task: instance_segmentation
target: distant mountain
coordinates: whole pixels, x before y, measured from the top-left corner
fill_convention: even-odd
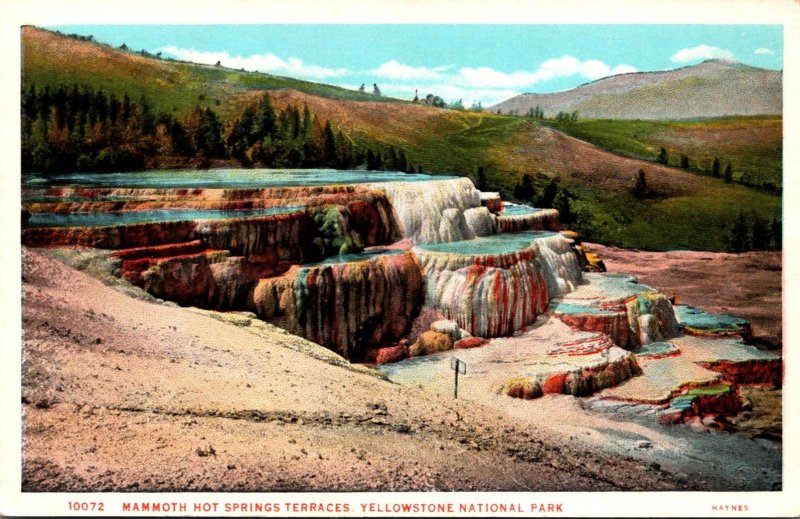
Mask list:
[[[540,94],[523,94],[494,105],[488,110],[523,115],[536,106],[544,110],[546,116],[551,117],[562,111],[571,113],[576,110],[581,118],[614,119],[682,119],[736,115],[780,115],[782,111],[782,71],[766,70],[726,60],[709,60],[697,65],[666,71],[623,74],[601,79],[563,92]]]

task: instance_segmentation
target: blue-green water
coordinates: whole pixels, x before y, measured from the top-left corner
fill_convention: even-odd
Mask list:
[[[235,211],[227,210],[200,210],[196,209],[182,210],[161,210],[133,211],[98,213],[71,213],[67,214],[49,213],[33,213],[27,225],[31,227],[100,227],[152,222],[168,222],[192,220],[216,220],[266,216],[278,214],[287,214],[299,211],[301,208],[291,207],[274,207],[268,208]]]
[[[376,258],[380,256],[402,254],[405,250],[395,249],[380,249],[367,252],[348,254],[341,254],[329,257],[317,263],[307,265],[303,265],[311,267],[337,264],[344,263],[365,261]]]
[[[679,351],[677,347],[673,343],[667,342],[655,342],[643,345],[634,353],[639,356],[654,356],[671,354]]]
[[[543,211],[546,209],[535,208],[527,205],[517,204],[505,203],[502,212],[498,214],[501,216],[518,216],[536,213]]]
[[[598,307],[594,307],[580,304],[564,302],[559,302],[552,306],[551,305],[551,310],[556,313],[567,314],[584,314],[605,315],[613,313],[603,310]]]
[[[716,314],[706,312],[699,308],[687,305],[676,305],[680,324],[686,326],[698,329],[715,331],[735,331],[747,324],[747,320],[725,314]]]
[[[481,255],[490,254],[494,255],[511,253],[528,248],[536,240],[559,234],[554,232],[544,231],[524,231],[517,233],[504,233],[462,241],[442,243],[423,244],[417,245],[420,249],[434,252],[438,252],[467,255]]]
[[[214,169],[212,170],[169,170],[117,173],[77,173],[48,177],[30,176],[23,179],[23,187],[37,187],[45,185],[117,188],[245,188],[250,189],[280,187],[289,187],[401,181],[410,182],[459,178],[454,176],[432,175],[412,173],[373,171],[316,169],[312,170],[246,169]]]

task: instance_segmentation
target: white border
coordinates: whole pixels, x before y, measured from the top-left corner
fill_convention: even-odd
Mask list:
[[[288,2],[245,0],[217,2],[142,0],[126,2],[101,1],[3,0],[0,4],[0,47],[3,68],[0,77],[0,166],[0,188],[3,194],[0,257],[3,305],[0,314],[0,329],[4,337],[0,379],[0,515],[68,515],[67,500],[104,500],[107,514],[122,515],[121,501],[143,500],[187,503],[190,512],[194,502],[263,501],[269,494],[204,494],[181,493],[159,494],[95,494],[19,493],[21,476],[20,343],[21,305],[19,229],[20,186],[19,179],[19,115],[20,25],[95,24],[201,23],[214,24],[257,23],[571,23],[784,24],[784,197],[784,357],[786,365],[784,397],[783,490],[779,492],[721,493],[684,492],[606,493],[430,493],[272,494],[277,502],[348,502],[351,507],[349,514],[280,513],[284,516],[361,515],[360,503],[456,503],[502,503],[565,502],[564,514],[544,514],[552,516],[761,516],[800,516],[800,454],[796,440],[799,406],[797,353],[788,350],[796,347],[800,322],[790,318],[798,307],[798,293],[792,289],[799,277],[795,245],[800,207],[796,206],[800,157],[798,115],[800,111],[800,2],[788,0],[651,0],[647,2],[632,0],[553,0],[536,2],[520,0],[442,0],[435,2],[400,0],[374,2],[297,0]],[[712,512],[711,505],[748,504],[747,512]]]

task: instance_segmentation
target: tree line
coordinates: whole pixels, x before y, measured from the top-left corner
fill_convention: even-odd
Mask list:
[[[685,154],[680,154],[679,161],[679,167],[684,170],[691,171],[712,176],[716,178],[723,178],[726,183],[734,183],[734,170],[731,163],[727,162],[724,169],[722,167],[722,162],[719,157],[714,156],[709,168],[704,169],[698,164],[694,167],[691,166],[689,156]],[[777,195],[781,193],[782,189],[773,182],[769,181],[763,182],[746,172],[742,172],[737,181],[746,186],[760,188]],[[670,161],[669,153],[665,147],[661,147],[655,161],[668,166]]]
[[[341,169],[360,167],[377,170],[421,171],[421,167],[410,164],[404,149],[377,143],[358,142],[335,127],[333,123],[314,115],[306,104],[302,108],[291,104],[282,110],[275,110],[268,94],[245,108],[240,116],[225,123],[213,109],[197,107],[181,117],[155,110],[144,95],[135,102],[127,93],[121,97],[85,86],[73,85],[38,90],[34,84],[22,93],[22,172],[55,173],[93,171],[102,172],[177,167],[209,167],[214,159],[226,160],[235,159],[244,167],[307,168],[327,167]]]
[[[518,201],[531,203],[536,207],[558,209],[561,223],[566,224],[574,224],[578,218],[572,207],[573,201],[578,197],[568,188],[561,185],[558,177],[551,177],[538,173],[534,176],[526,172],[514,187],[513,195]]]
[[[555,116],[549,119],[559,123],[573,123],[578,121],[578,111],[566,112],[568,111],[559,111]],[[543,121],[548,120],[543,109],[538,105],[530,108],[524,115],[525,118]],[[506,115],[518,116],[520,112],[516,109],[509,109]],[[499,115],[503,114],[502,109],[497,109],[496,113]]]
[[[728,251],[738,253],[754,250],[782,250],[782,221],[775,217],[769,222],[760,217],[756,212],[746,213],[741,210],[738,216],[731,225],[727,239]]]

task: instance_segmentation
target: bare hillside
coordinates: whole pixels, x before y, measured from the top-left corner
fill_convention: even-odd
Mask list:
[[[560,111],[571,112],[578,111],[580,118],[615,119],[678,119],[735,115],[778,115],[782,113],[782,72],[762,69],[724,60],[709,60],[698,65],[665,71],[623,74],[602,79],[562,92],[542,94],[524,94],[494,105],[488,110],[523,115],[538,105],[549,118]]]

